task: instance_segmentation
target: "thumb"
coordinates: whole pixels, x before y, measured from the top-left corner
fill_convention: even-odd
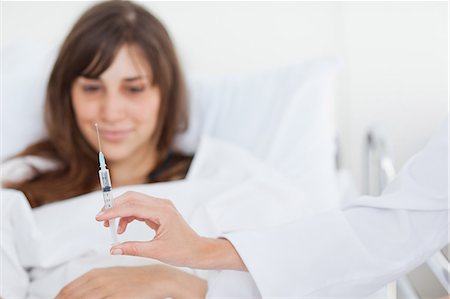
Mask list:
[[[153,246],[152,241],[132,241],[134,242],[128,241],[130,242],[124,242],[112,247],[110,251],[111,255],[125,255],[134,256],[147,257],[151,258],[152,256]]]

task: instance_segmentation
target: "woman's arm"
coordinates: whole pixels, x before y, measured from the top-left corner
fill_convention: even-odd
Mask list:
[[[186,272],[164,265],[150,265],[152,266],[132,267],[116,267],[96,269],[88,272],[70,283],[63,288],[57,296],[57,299],[71,298],[169,298],[204,298],[207,291],[207,285],[206,281]]]
[[[152,197],[144,194],[133,192],[128,192],[116,198],[115,204],[113,208],[101,211],[96,218],[100,222],[121,216],[117,233],[123,233],[129,223],[135,220],[143,221],[157,233],[153,240],[145,242],[125,242],[111,248],[111,254],[120,254],[153,258],[172,265],[203,269],[212,269],[247,270],[241,258],[231,243],[225,239],[216,239],[201,237],[188,225],[172,203],[168,200]]]
[[[222,238],[217,239],[207,238],[202,238],[201,243],[202,249],[198,252],[198,257],[195,262],[196,266],[195,268],[206,269],[224,269],[231,270],[248,271],[240,256],[230,241],[226,239]]]

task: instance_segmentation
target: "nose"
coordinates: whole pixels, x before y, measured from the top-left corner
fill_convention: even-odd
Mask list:
[[[108,93],[102,102],[100,112],[100,118],[105,122],[112,123],[120,121],[125,118],[126,114],[125,100],[119,94],[115,93]]]

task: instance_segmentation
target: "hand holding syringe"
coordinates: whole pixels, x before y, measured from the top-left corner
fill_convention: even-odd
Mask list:
[[[114,200],[113,196],[109,171],[106,167],[106,164],[104,156],[101,150],[100,138],[99,135],[98,125],[99,124],[95,123],[99,148],[99,165],[100,163],[99,177],[102,191],[105,205],[104,206],[105,209],[109,209],[112,208]],[[111,235],[113,246],[119,244],[118,240],[117,235],[116,219],[112,219],[108,222],[111,231]]]

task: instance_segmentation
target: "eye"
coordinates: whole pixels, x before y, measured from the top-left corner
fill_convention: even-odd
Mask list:
[[[90,84],[85,84],[87,85],[83,85],[82,88],[83,91],[89,93],[94,93],[100,90],[102,88],[98,85]]]
[[[145,86],[130,86],[126,88],[129,93],[140,93],[144,91],[145,90]]]

